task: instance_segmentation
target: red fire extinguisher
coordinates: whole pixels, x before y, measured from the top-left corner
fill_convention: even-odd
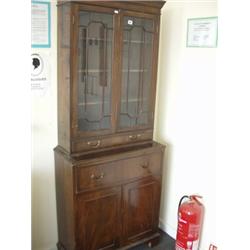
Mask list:
[[[199,201],[202,197],[198,195],[194,195],[188,196],[184,195],[180,200],[178,208],[178,226],[176,239],[176,243],[175,250],[198,250],[200,236],[204,213],[204,207],[200,201]],[[189,199],[185,202],[183,202],[184,199]]]

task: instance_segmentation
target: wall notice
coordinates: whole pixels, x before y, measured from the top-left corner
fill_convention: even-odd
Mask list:
[[[46,92],[50,84],[50,72],[49,59],[49,55],[45,53],[33,53],[31,56],[31,88],[33,92],[39,95],[44,95]]]
[[[50,37],[51,37],[50,32],[50,3],[48,2],[42,2],[34,1],[32,2],[31,13],[31,39],[32,47],[35,48],[50,48],[51,44]]]
[[[187,41],[187,47],[199,47],[212,48],[217,47],[218,27],[218,21],[217,17],[209,17],[207,18],[196,18],[188,19]]]

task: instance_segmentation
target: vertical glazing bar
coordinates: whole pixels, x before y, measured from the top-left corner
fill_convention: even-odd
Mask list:
[[[104,64],[104,77],[106,85],[104,86],[108,86],[108,81],[107,77],[108,73],[108,62],[107,64],[108,56],[108,27],[105,27],[104,40],[104,46],[105,44],[104,51],[104,57],[105,55]]]
[[[143,28],[143,36],[142,51],[142,69],[141,76],[142,74],[141,79],[141,103],[140,112],[142,112],[143,106],[143,95],[144,79],[144,74],[145,58],[145,31]]]
[[[86,30],[86,56],[85,54],[86,58],[86,65],[85,69],[86,67],[85,81],[84,98],[84,104],[85,112],[87,112],[87,105],[88,101],[87,101],[88,85],[89,78],[88,69],[88,59],[89,43],[89,27],[87,27]]]
[[[101,56],[104,58],[100,58],[100,62],[102,59],[102,62],[99,69],[102,73],[101,72],[102,76],[101,82],[102,90],[102,100],[101,115],[100,119],[104,117],[105,98],[105,88],[107,85],[106,76],[105,72],[106,72],[106,37],[106,27],[102,25],[100,35],[101,33],[100,40],[100,44],[102,44],[101,49]],[[102,120],[101,120],[99,125],[101,126],[101,123],[104,121]]]
[[[101,106],[102,110],[101,114],[100,119],[104,117],[104,113],[105,101],[105,87],[102,87],[102,108]]]
[[[120,107],[121,103],[120,104],[121,96],[121,86],[122,78],[121,80],[122,70],[122,56],[120,52],[121,50],[122,52],[122,45],[123,37],[122,26],[123,14],[124,13],[120,12],[114,14],[114,32],[113,53],[112,74],[112,106],[112,113],[111,111],[112,117],[111,119],[112,123],[112,130],[114,133],[117,129],[118,123],[118,112],[120,111]]]
[[[94,95],[94,79],[95,81],[94,76],[92,76],[91,79],[91,89],[90,94],[93,95]]]
[[[152,34],[152,39],[151,37],[152,46],[151,50],[152,55],[155,55],[152,58],[152,62],[150,70],[151,70],[151,76],[150,93],[155,93],[156,91],[157,72],[158,58],[159,40],[160,20],[160,16],[157,16],[152,20],[155,33],[154,31]],[[149,97],[149,110],[148,114],[149,114],[148,119],[148,123],[151,127],[153,124],[154,114],[155,100],[154,95],[150,94]]]
[[[141,104],[140,106],[141,98],[141,93],[142,77],[142,72],[141,67],[142,69],[143,55],[143,35],[144,33],[142,28],[140,41],[139,45],[140,43],[140,62],[138,71],[139,73],[138,91],[137,103],[136,118],[136,126],[138,123],[138,119],[140,115],[140,110]]]
[[[130,77],[130,58],[131,52],[130,54],[131,50],[131,29],[129,29],[128,32],[128,67],[127,71],[128,69],[127,76],[127,87],[126,102],[126,111],[128,114],[128,106],[129,100],[128,102],[129,97],[129,93]]]
[[[100,74],[99,72],[100,80],[100,86],[107,86],[106,71],[107,70],[106,65],[107,64],[106,61],[106,40],[107,40],[106,36],[106,32],[107,32],[106,28],[104,24],[103,23],[101,27],[100,25],[99,34],[99,68]]]
[[[81,48],[80,51],[81,54],[79,55],[83,58],[81,58],[82,60],[82,82],[84,82],[86,74],[86,55],[85,57],[86,53],[86,28],[81,28],[81,36],[80,36],[82,40],[82,54],[81,52]]]

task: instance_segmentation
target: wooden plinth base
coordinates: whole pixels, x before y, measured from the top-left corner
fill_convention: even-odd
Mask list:
[[[160,233],[155,233],[155,234],[147,238],[145,238],[134,243],[127,245],[116,249],[121,250],[127,250],[131,248],[145,243],[151,248],[155,246],[159,243],[160,237]],[[67,250],[59,241],[57,244],[57,249],[60,250]],[[84,250],[86,249],[82,249],[80,250]]]

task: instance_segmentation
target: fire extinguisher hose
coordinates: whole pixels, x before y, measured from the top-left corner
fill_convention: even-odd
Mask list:
[[[190,197],[186,195],[184,195],[180,200],[178,206],[177,216],[178,218],[179,209],[181,205],[183,200],[187,198],[189,199]]]

